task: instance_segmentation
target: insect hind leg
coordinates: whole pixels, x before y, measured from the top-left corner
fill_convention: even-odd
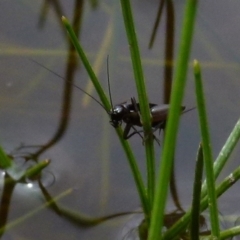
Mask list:
[[[148,133],[145,138],[144,140],[145,142],[147,138],[148,139],[150,136],[151,134],[153,138],[154,139],[160,147],[161,144],[160,143],[160,140],[156,137],[154,133],[155,131],[156,130],[152,131],[150,132],[152,133]]]
[[[163,122],[161,122],[152,128],[152,132],[155,133],[158,129],[159,131],[159,137],[161,133],[162,132],[160,131],[165,129],[165,123],[166,125],[165,121]]]
[[[127,124],[124,130],[123,137],[125,140],[129,139],[131,137],[136,134],[138,134],[143,140],[144,138],[141,134],[140,132],[142,131],[138,131],[133,125],[129,124]],[[131,133],[129,133],[131,129],[135,130]]]
[[[152,131],[151,133],[154,139],[158,144],[159,146],[161,145],[160,142],[159,138],[156,137],[154,133],[158,130],[159,130],[159,137],[161,133],[161,130],[164,130],[166,122],[164,121],[163,121],[159,123],[153,127],[152,126]],[[144,138],[148,138],[149,136],[149,134],[146,134],[148,135]]]
[[[156,131],[155,129],[150,133],[145,136],[147,137],[144,137],[140,134],[144,132],[143,130],[138,130],[133,126],[130,127],[134,129],[134,131],[132,133],[124,137],[124,139],[128,139],[134,135],[137,134],[141,137],[143,141],[143,146],[144,144],[146,140],[146,139],[150,137],[151,134],[152,136],[159,146],[160,146],[160,140],[155,136],[154,131]]]

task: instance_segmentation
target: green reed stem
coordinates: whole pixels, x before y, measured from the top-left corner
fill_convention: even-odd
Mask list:
[[[164,215],[165,208],[172,165],[174,157],[173,155],[176,143],[180,113],[181,105],[184,93],[184,87],[185,89],[187,71],[191,45],[194,28],[195,18],[197,6],[197,0],[187,0],[186,5],[184,16],[183,28],[181,36],[180,48],[177,60],[176,69],[175,73],[174,78],[172,93],[170,103],[170,109],[169,116],[166,128],[166,137],[164,143],[161,163],[160,166],[156,191],[150,228],[149,236],[149,240],[153,240],[162,239],[162,235],[161,235],[163,223]]]
[[[240,138],[240,119],[239,119],[234,127],[234,128],[230,134],[226,142],[222,148],[217,158],[214,163],[214,173],[215,179],[218,177],[221,171],[225,165],[230,156],[234,149]],[[207,194],[206,181],[203,183],[202,190],[202,197],[206,195]]]
[[[192,209],[189,209],[184,216],[180,219],[168,230],[166,232],[164,235],[164,240],[171,240],[185,229],[189,223]],[[217,197],[219,197],[225,192],[235,183],[240,179],[240,167],[239,167],[236,169],[218,185],[216,189],[216,193]],[[205,210],[208,206],[208,195],[201,200],[201,212]]]
[[[191,239],[198,240],[199,238],[199,228],[200,224],[199,223],[200,211],[201,191],[202,184],[203,166],[204,160],[203,155],[202,144],[200,144],[198,151],[196,164],[195,171],[195,175],[193,193],[192,207],[191,220],[191,224],[190,233]]]
[[[64,25],[75,48],[80,57],[85,68],[96,90],[101,100],[101,101],[107,110],[110,110],[111,106],[105,93],[97,77],[94,72],[88,59],[84,52],[83,48],[82,48],[76,35],[73,29],[67,19],[63,16],[62,19],[62,21]]]
[[[21,224],[25,221],[28,220],[33,217],[38,213],[43,210],[47,207],[51,205],[52,203],[53,202],[48,202],[43,205],[39,207],[38,207],[26,214],[25,214],[14,220],[9,221],[8,224],[1,228],[0,229],[0,234],[4,234],[3,233],[12,229],[20,224]],[[72,189],[68,189],[60,194],[56,197],[55,196],[54,201],[57,201],[64,197],[65,197],[71,193],[72,193],[73,190]]]
[[[11,167],[12,163],[11,159],[7,155],[1,146],[0,147],[0,168],[2,169],[6,169],[10,167]]]
[[[101,101],[107,110],[109,111],[111,107],[110,103],[104,92],[102,87],[99,82],[85,54],[83,49],[80,44],[77,37],[68,21],[65,17],[62,17],[62,21],[68,33],[71,40],[81,59],[96,90],[98,94]],[[122,146],[124,150],[126,155],[132,172],[141,202],[145,215],[148,216],[149,210],[149,205],[147,197],[143,180],[138,166],[135,158],[128,142],[126,141],[122,138],[123,134],[123,132],[121,128],[116,129],[116,130]]]
[[[22,179],[34,177],[41,173],[43,169],[47,167],[50,163],[50,160],[45,160],[43,161],[42,161],[38,163],[37,163],[33,166],[26,170],[26,171],[22,177]]]
[[[146,156],[146,162],[147,168],[148,196],[150,208],[151,208],[153,202],[155,185],[155,158],[153,140],[151,125],[151,119],[150,114],[149,103],[146,90],[144,76],[142,66],[140,53],[136,34],[134,24],[132,13],[131,5],[129,0],[121,0],[122,12],[124,20],[130,51],[135,80],[139,100],[141,116],[141,120],[143,125],[144,133],[145,138],[144,141]]]
[[[240,226],[235,226],[237,227],[230,228],[221,232],[220,234],[220,238],[218,239],[222,240],[227,239],[231,239],[235,236],[240,235]]]
[[[197,103],[201,133],[203,150],[206,175],[207,189],[209,201],[210,216],[211,224],[212,235],[218,238],[220,233],[218,214],[217,199],[215,189],[215,181],[213,169],[213,158],[212,154],[210,137],[207,118],[206,107],[204,96],[202,80],[201,73],[200,64],[195,59],[194,64],[194,70],[196,90]]]

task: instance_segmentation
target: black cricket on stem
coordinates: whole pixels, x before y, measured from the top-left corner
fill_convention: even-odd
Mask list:
[[[143,139],[144,139],[140,132],[144,131],[136,129],[136,127],[142,127],[140,107],[139,102],[138,104],[133,96],[130,101],[126,101],[122,103],[113,106],[110,87],[109,73],[108,64],[108,59],[107,62],[108,87],[111,106],[111,110],[107,110],[103,104],[98,100],[83,89],[76,85],[71,83],[74,87],[78,89],[90,97],[102,107],[106,111],[110,118],[110,123],[115,129],[122,125],[122,121],[126,124],[124,128],[123,135],[123,139],[127,140],[133,136],[133,135],[137,134]],[[151,119],[152,133],[155,140],[159,143],[159,140],[155,137],[154,132],[158,130],[160,132],[165,128],[169,111],[170,105],[166,104],[162,104],[160,105],[152,103],[149,103],[149,107],[151,115]],[[68,81],[65,78],[43,65],[36,61],[31,59],[35,63],[44,68],[55,75],[66,81]],[[181,106],[180,112],[183,114],[194,109],[196,107],[185,110],[185,106]]]

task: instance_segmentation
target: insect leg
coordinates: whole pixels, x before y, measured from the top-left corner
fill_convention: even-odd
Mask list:
[[[140,116],[139,110],[137,106],[136,100],[133,96],[133,98],[131,98],[132,105],[133,105],[135,110],[138,114]]]
[[[165,121],[161,121],[161,122],[152,128],[152,131],[153,133],[157,131],[158,129],[159,131],[159,137],[161,133],[161,129],[162,131],[165,127],[166,122]]]
[[[146,135],[148,136],[144,137],[139,133],[145,132],[142,130],[137,130],[133,125],[132,127],[135,131],[128,136],[128,138],[137,133],[138,134],[140,135],[143,140],[143,146],[144,144],[144,143],[151,133],[154,139],[158,144],[160,147],[160,140],[152,133],[158,129],[155,129],[150,133]]]
[[[146,138],[148,138],[150,134],[152,134],[152,136],[159,146],[160,146],[160,140],[154,135],[154,131],[151,132],[151,133],[147,134],[147,135],[144,140],[145,142]]]
[[[123,138],[126,140],[130,138],[132,136],[136,134],[138,134],[143,140],[143,137],[140,133],[133,125],[128,123],[129,124],[126,124],[123,134]],[[131,127],[134,131],[130,134],[129,133],[131,129]]]

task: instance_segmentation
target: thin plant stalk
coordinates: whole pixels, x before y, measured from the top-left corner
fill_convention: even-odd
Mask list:
[[[227,239],[231,239],[235,236],[240,235],[240,226],[236,226],[232,228],[229,228],[229,229],[222,231],[220,234],[220,238],[218,239],[222,240]]]
[[[224,146],[220,152],[214,164],[214,168],[215,178],[217,178],[225,165],[225,164],[228,158],[229,160],[230,155],[238,142],[240,138],[240,119],[239,119],[227,140]]]
[[[188,0],[186,4],[186,10],[185,8],[183,27],[181,38],[179,54],[177,59],[176,70],[175,72],[172,93],[170,103],[170,110],[166,128],[166,137],[164,143],[161,164],[160,163],[159,175],[154,201],[153,211],[150,225],[149,240],[153,240],[162,239],[162,229],[166,202],[171,171],[174,157],[173,154],[175,148],[177,136],[181,105],[184,93],[184,87],[185,89],[187,71],[192,39],[193,35],[196,11],[197,7],[197,0]]]
[[[206,174],[207,189],[209,202],[210,215],[212,235],[218,238],[220,233],[218,214],[217,199],[215,189],[215,181],[213,169],[213,159],[211,147],[210,137],[207,118],[206,107],[203,90],[203,87],[201,73],[200,64],[195,59],[194,64],[195,85],[196,87],[197,106],[198,108],[199,118],[201,133],[202,142],[204,158],[204,162]]]
[[[164,235],[164,240],[171,240],[185,229],[189,223],[192,209],[189,209],[182,218],[180,218],[169,230],[168,229]],[[240,179],[240,167],[239,167],[236,169],[219,184],[216,188],[216,194],[218,198],[231,187],[235,183]],[[201,212],[208,208],[208,198],[206,195],[201,201],[201,205],[200,203],[201,208]]]
[[[200,144],[198,151],[196,164],[195,171],[194,187],[193,192],[192,209],[191,218],[191,222],[190,233],[191,239],[198,240],[199,238],[199,228],[200,224],[199,223],[200,211],[201,191],[202,182],[203,168],[204,162],[203,155],[202,144]]]
[[[148,198],[151,209],[154,195],[155,183],[155,167],[153,137],[152,135],[150,111],[149,107],[149,103],[146,91],[145,83],[142,66],[140,53],[136,34],[134,24],[132,13],[131,5],[129,0],[121,0],[122,12],[129,45],[134,74],[139,101],[141,113],[141,120],[143,124],[144,134],[145,138],[144,141],[146,156],[147,173],[148,189]]]
[[[66,218],[65,219],[78,225],[81,227],[88,227],[95,226],[104,222],[105,221],[118,217],[136,213],[140,214],[139,213],[141,212],[123,212],[109,215],[100,217],[92,217],[85,215],[86,214],[76,212],[76,210],[73,210],[69,208],[67,208],[58,204],[47,190],[43,185],[41,181],[38,181],[39,185],[40,188],[42,193],[45,198],[46,202],[51,202],[51,205],[48,206],[49,208],[62,217]]]
[[[47,207],[51,205],[52,203],[53,202],[48,202],[43,205],[40,205],[42,206],[36,208],[28,213],[27,213],[16,219],[11,221],[6,225],[4,227],[0,228],[0,234],[1,234],[5,231],[7,231],[17,226],[27,220],[28,220],[33,217],[38,213],[43,210]],[[57,201],[64,197],[65,197],[70,194],[71,194],[73,190],[72,189],[68,189],[60,194],[56,197],[55,196],[54,201]]]
[[[88,59],[84,52],[83,48],[81,46],[75,33],[73,29],[66,18],[63,15],[62,20],[62,21],[64,25],[75,48],[82,61],[83,64],[93,84],[101,100],[101,101],[107,110],[110,110],[111,106],[105,93],[95,73],[94,72]]]
[[[50,160],[46,159],[46,160],[40,162],[26,170],[26,171],[22,177],[22,179],[26,178],[31,179],[29,178],[34,177],[41,173],[43,169],[44,169],[50,164]]]
[[[2,169],[6,169],[10,167],[11,167],[13,162],[11,160],[9,156],[7,156],[7,155],[1,146],[0,147],[0,168]]]
[[[121,128],[117,128],[119,129],[116,129],[118,135],[122,146],[124,150],[126,155],[132,172],[142,205],[145,216],[148,216],[149,214],[150,209],[144,184],[140,171],[135,158],[131,149],[127,141],[126,141],[122,138],[123,132]],[[78,53],[82,61],[97,92],[105,108],[109,110],[111,106],[93,70],[75,34],[71,26],[68,21],[65,17],[62,17],[62,21],[65,27],[66,28],[70,38]]]
[[[240,119],[239,119],[230,134],[226,142],[222,148],[219,154],[214,163],[214,175],[215,179],[218,177],[221,171],[225,165],[230,156],[234,149],[240,138]],[[202,197],[206,195],[207,194],[206,181],[203,183],[202,190]]]

